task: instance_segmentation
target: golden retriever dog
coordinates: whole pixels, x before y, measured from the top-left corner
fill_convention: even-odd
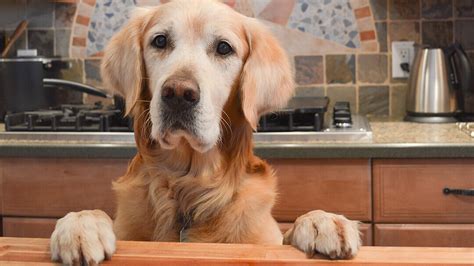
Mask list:
[[[102,66],[102,75],[106,85],[125,97],[128,114],[134,117],[134,131],[138,152],[131,162],[126,174],[118,179],[113,185],[117,200],[117,209],[114,222],[104,212],[97,210],[70,213],[58,221],[51,238],[52,259],[68,264],[80,262],[98,263],[114,255],[116,240],[210,242],[225,243],[290,244],[311,255],[317,252],[333,258],[349,258],[355,255],[360,245],[358,222],[350,221],[343,216],[319,211],[312,211],[298,218],[293,227],[283,236],[271,213],[276,197],[276,178],[272,169],[266,162],[254,155],[252,134],[262,114],[283,107],[293,93],[293,76],[287,55],[265,27],[255,19],[243,16],[224,4],[209,0],[200,1],[178,0],[155,7],[138,9],[126,25],[113,37],[105,51]]]

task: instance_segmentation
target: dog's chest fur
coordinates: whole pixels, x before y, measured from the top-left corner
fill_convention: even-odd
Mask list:
[[[119,239],[165,241],[180,241],[180,232],[184,227],[185,241],[200,242],[239,242],[253,234],[250,227],[246,229],[247,224],[239,224],[239,221],[253,217],[258,220],[262,213],[268,214],[273,206],[275,195],[275,182],[273,176],[248,176],[232,179],[227,176],[188,176],[176,177],[155,173],[153,178],[149,172],[145,175],[134,176],[135,180],[119,181],[113,186],[116,192],[119,207],[115,223],[115,230]],[[240,227],[240,232],[232,233],[235,226]],[[185,219],[189,219],[189,224],[185,224]]]

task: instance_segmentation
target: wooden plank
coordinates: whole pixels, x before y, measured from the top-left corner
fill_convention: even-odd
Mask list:
[[[380,224],[376,224],[374,232],[375,236],[375,245],[380,246],[400,246],[451,247],[474,247],[474,224]]]
[[[3,174],[3,184],[2,188],[3,200],[3,216],[61,217],[71,211],[80,211],[86,209],[100,209],[105,211],[110,215],[114,215],[115,202],[111,187],[111,182],[124,174],[128,164],[128,160],[122,159],[79,159],[57,158],[2,158],[1,162]]]
[[[474,159],[444,159],[414,160],[373,160],[374,188],[374,221],[384,223],[474,223],[474,197],[455,195],[444,195],[442,190],[446,187],[453,189],[469,189],[474,188]]]
[[[293,222],[297,217],[310,211],[320,209],[326,211],[344,215],[348,218],[367,222],[372,220],[371,205],[371,172],[370,161],[363,159],[355,159],[351,160],[339,159],[274,159],[268,161],[276,171],[278,179],[278,197],[277,202],[273,209],[273,215],[278,222]]]
[[[117,246],[117,252],[108,263],[113,264],[148,265],[156,264],[165,265],[215,265],[219,264],[246,265],[339,265],[450,265],[472,265],[474,261],[474,248],[421,248],[399,247],[363,247],[357,256],[351,260],[339,261],[333,261],[321,256],[316,256],[312,259],[308,258],[301,252],[290,246],[253,245],[249,244],[224,244],[190,243],[142,242],[126,242],[118,241]],[[40,263],[48,263],[50,259],[48,239],[10,238],[0,238],[0,264],[18,263],[36,265]]]
[[[10,237],[18,237],[41,238],[49,238],[54,230],[57,219],[49,218],[34,218],[12,217],[3,217],[3,236]]]
[[[373,244],[373,232],[372,225],[370,224],[365,223],[361,223],[360,226],[362,245],[367,246],[372,246]],[[293,223],[278,223],[279,227],[282,233],[284,233],[288,230],[293,226]]]

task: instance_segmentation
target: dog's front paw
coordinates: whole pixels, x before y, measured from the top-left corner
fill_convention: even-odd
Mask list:
[[[332,259],[347,259],[355,256],[361,244],[359,229],[359,222],[349,220],[343,216],[317,210],[308,213],[297,218],[293,227],[285,233],[284,240],[284,244],[290,244],[305,252],[307,255],[312,256],[317,252],[328,256]]]
[[[64,264],[70,265],[87,263],[89,265],[94,265],[99,263],[105,259],[110,258],[115,251],[115,245],[116,239],[113,230],[113,223],[109,216],[102,211],[98,210],[90,210],[92,211],[71,212],[64,217],[58,220],[54,231],[51,236],[50,245],[52,260],[56,261],[60,261]]]

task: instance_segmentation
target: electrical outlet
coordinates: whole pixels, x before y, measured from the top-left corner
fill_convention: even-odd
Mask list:
[[[392,42],[392,78],[405,78],[409,77],[409,70],[411,70],[411,66],[414,58],[414,42],[410,41],[406,41],[402,42]]]

